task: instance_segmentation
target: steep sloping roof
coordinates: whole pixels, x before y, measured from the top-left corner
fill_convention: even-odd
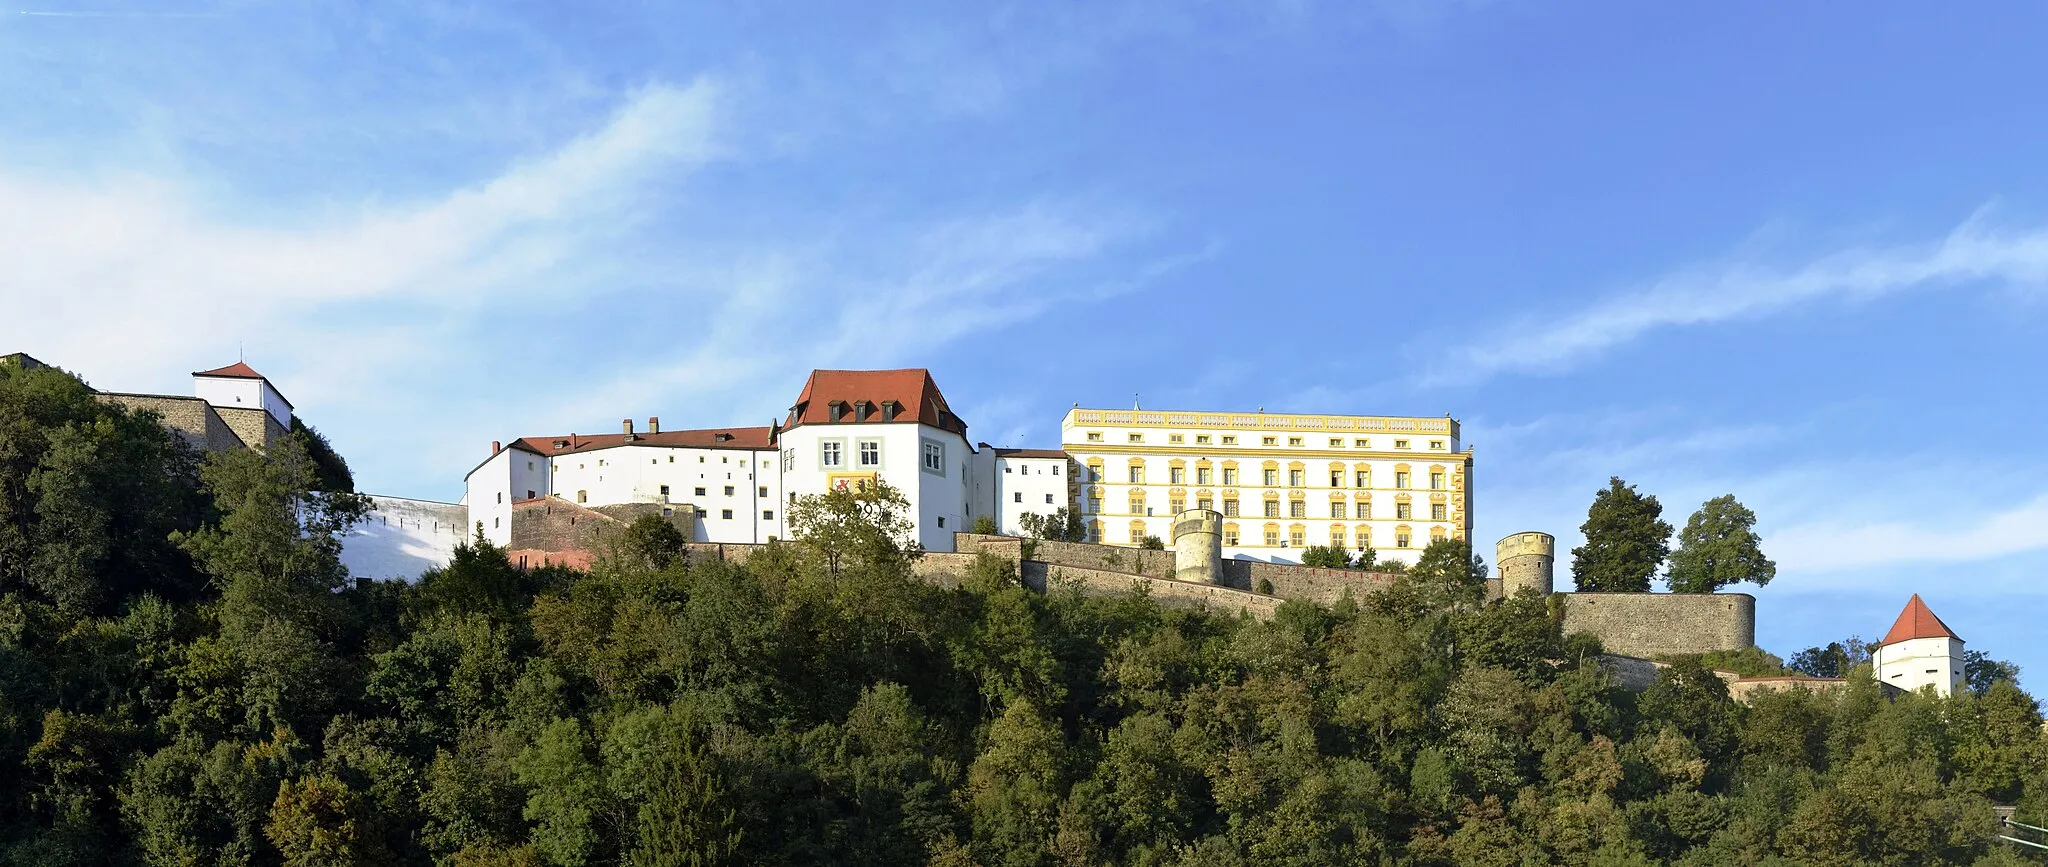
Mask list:
[[[239,361],[231,365],[206,371],[192,372],[194,376],[255,379],[268,379],[245,363]]]
[[[630,445],[639,446],[764,450],[775,448],[773,428],[767,427],[737,427],[729,428],[671,431],[640,434],[630,441],[623,433],[597,435],[579,434],[548,437],[527,437],[514,441],[512,446],[543,455],[572,454]]]
[[[882,422],[881,406],[891,400],[902,408],[897,422],[914,421],[965,436],[967,424],[951,411],[927,369],[914,368],[890,370],[813,370],[784,426],[792,428],[807,424],[856,423],[852,407],[862,401],[873,403],[876,412],[865,420],[870,423]],[[832,422],[830,407],[834,401],[846,403],[848,409],[838,422]]]
[[[1914,594],[1880,644],[1887,645],[1914,639],[1929,638],[1948,638],[1958,640],[1963,640],[1948,627],[1927,607],[1918,594]]]

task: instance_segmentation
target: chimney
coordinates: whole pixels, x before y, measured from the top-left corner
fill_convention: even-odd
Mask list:
[[[636,439],[633,420],[628,418],[622,420],[622,432],[625,439],[630,441]]]
[[[648,434],[658,434],[660,430],[658,417],[649,417],[648,422]]]
[[[492,441],[491,446],[491,453],[494,457],[501,452],[502,446],[500,441]]]

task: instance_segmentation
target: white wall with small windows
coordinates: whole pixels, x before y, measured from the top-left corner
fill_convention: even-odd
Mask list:
[[[541,456],[516,446],[500,449],[471,471],[465,480],[465,501],[470,519],[469,533],[481,528],[486,539],[500,546],[510,544],[512,505],[520,500],[547,495],[550,489],[548,462]]]
[[[970,529],[976,499],[989,499],[976,480],[975,464],[983,458],[960,435],[916,422],[849,422],[805,424],[783,432],[780,444],[784,455],[783,508],[787,508],[789,496],[821,493],[839,485],[857,485],[865,478],[878,478],[905,494],[916,523],[915,540],[929,550],[953,551],[952,533]]]
[[[1071,472],[1067,459],[1062,456],[1030,456],[998,455],[995,459],[996,468],[993,475],[997,502],[995,506],[999,526],[1004,533],[1015,535],[1023,533],[1022,517],[1027,514],[1050,515],[1061,508],[1069,508],[1069,484]]]
[[[1086,525],[1102,527],[1103,543],[1132,545],[1145,534],[1167,537],[1175,509],[1207,507],[1220,511],[1237,532],[1226,532],[1225,557],[1299,563],[1301,547],[1343,540],[1346,547],[1373,546],[1382,560],[1414,561],[1431,538],[1468,538],[1472,524],[1470,481],[1471,451],[1463,450],[1455,420],[1436,418],[1073,409],[1062,422],[1062,446],[1083,474],[1074,496]]]

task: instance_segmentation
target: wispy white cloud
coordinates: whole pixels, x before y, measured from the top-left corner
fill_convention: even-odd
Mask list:
[[[1870,567],[1933,562],[1955,563],[1983,561],[2048,549],[2048,493],[2016,505],[1977,514],[1934,514],[1923,520],[1895,520],[1857,523],[1828,521],[1799,524],[1771,534],[1765,540],[1783,570],[1829,572]]]
[[[1682,271],[1562,316],[1532,318],[1506,325],[1456,352],[1423,376],[1424,385],[1471,383],[1505,373],[1558,371],[1660,330],[1755,318],[1829,300],[1858,302],[1904,292],[1993,282],[2037,287],[2048,278],[2048,226],[1998,229],[1981,212],[1936,242],[1888,247],[1858,247],[1824,255],[1789,269],[1746,261],[1732,261]]]

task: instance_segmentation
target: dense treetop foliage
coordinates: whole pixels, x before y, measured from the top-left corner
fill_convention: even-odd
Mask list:
[[[1647,592],[1651,579],[1668,555],[1672,527],[1661,519],[1662,507],[1654,495],[1644,495],[1618,477],[1611,478],[1609,487],[1598,493],[1581,528],[1585,543],[1573,550],[1572,574],[1577,589],[1583,592]]]
[[[192,460],[119,411],[0,371],[0,508],[8,508],[0,583],[0,864],[517,864],[1327,865],[1332,864],[2025,864],[1992,840],[1992,803],[2019,803],[2023,818],[2048,819],[2048,773],[2038,705],[2008,680],[1953,699],[1886,697],[1864,674],[1832,696],[1792,692],[1740,707],[1698,661],[1681,660],[1641,695],[1616,688],[1587,639],[1564,636],[1541,597],[1482,602],[1483,568],[1461,544],[1433,550],[1388,592],[1330,607],[1290,601],[1267,622],[1162,606],[1142,594],[1105,597],[1022,588],[1007,561],[983,557],[954,586],[917,580],[887,492],[832,493],[795,509],[811,543],[770,545],[743,563],[688,563],[678,535],[657,520],[633,525],[589,572],[519,569],[481,538],[414,584],[351,579],[336,562],[336,537],[361,507],[347,497],[316,495],[313,462],[293,446]],[[168,456],[88,478],[85,495],[35,479],[70,438],[95,432],[107,446]],[[103,517],[102,555],[43,554],[58,538],[43,522]],[[162,486],[145,513],[124,494]]]

